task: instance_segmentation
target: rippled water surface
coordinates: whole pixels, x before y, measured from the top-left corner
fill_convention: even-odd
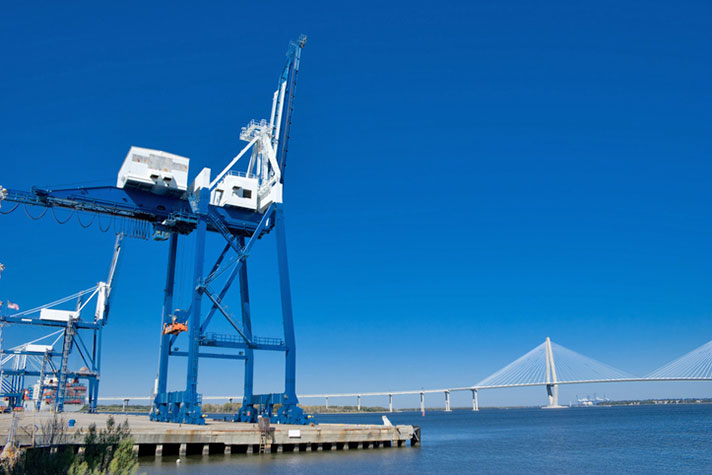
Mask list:
[[[184,457],[181,464],[177,466],[175,456],[158,459],[142,457],[139,473],[156,474],[170,473],[199,474],[253,473],[266,474],[308,474],[331,473],[351,474],[474,473],[712,473],[712,405],[648,406],[573,408],[557,410],[521,409],[441,412],[428,412],[424,418],[419,413],[396,413],[387,415],[393,423],[421,425],[423,443],[421,447],[263,455],[199,456]],[[317,421],[335,423],[381,423],[381,414],[317,415]]]

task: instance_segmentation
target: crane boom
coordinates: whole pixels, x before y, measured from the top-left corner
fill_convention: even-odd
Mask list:
[[[116,238],[113,255],[107,280],[106,282],[99,282],[97,290],[97,299],[95,315],[95,321],[103,320],[105,325],[108,319],[110,304],[110,299],[114,277],[117,268],[120,256],[122,242],[124,237],[123,233],[118,233]]]
[[[281,171],[281,181],[283,184],[285,171],[288,147],[287,147],[290,134],[296,87],[297,77],[299,69],[301,57],[301,51],[305,45],[307,38],[305,35],[301,35],[297,42],[291,42],[288,54],[288,61],[283,71],[280,80],[287,83],[286,92],[286,113],[283,118],[284,124],[278,142],[277,160]]]

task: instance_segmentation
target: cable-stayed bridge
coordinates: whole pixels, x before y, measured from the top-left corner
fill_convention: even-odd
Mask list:
[[[445,395],[445,410],[450,411],[450,394],[459,391],[470,391],[472,396],[472,407],[474,411],[479,411],[478,392],[482,390],[541,386],[545,388],[548,401],[546,408],[559,408],[558,389],[560,385],[577,384],[674,381],[712,381],[712,341],[705,344],[642,377],[639,377],[576,352],[553,342],[547,337],[545,341],[515,360],[472,386],[435,389],[349,393],[299,394],[299,399],[324,399],[327,409],[329,405],[329,398],[356,398],[357,409],[361,410],[361,397],[388,397],[390,411],[393,411],[393,396],[420,395],[420,410],[425,412],[425,394],[441,393]],[[98,398],[103,401],[122,401],[126,404],[131,400],[152,400],[147,396],[136,397],[114,397]],[[241,401],[240,396],[206,396],[202,400],[219,401]]]

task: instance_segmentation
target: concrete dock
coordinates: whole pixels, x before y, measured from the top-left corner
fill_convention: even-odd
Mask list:
[[[117,425],[127,419],[135,444],[134,449],[141,456],[184,455],[201,454],[205,455],[242,453],[249,454],[333,450],[342,450],[416,446],[420,444],[420,430],[418,426],[402,425],[366,425],[344,424],[292,425],[273,424],[267,431],[261,430],[258,424],[227,422],[207,419],[205,426],[151,422],[147,416],[114,414]],[[50,437],[46,428],[53,415],[48,413],[18,413],[15,439],[19,445],[25,447],[46,445]],[[89,426],[94,422],[99,430],[105,428],[108,414],[66,413],[60,416],[67,425],[70,419],[75,419],[74,427],[67,427],[62,445],[73,446],[77,451],[82,445]],[[4,442],[12,424],[12,414],[0,414],[0,437]]]

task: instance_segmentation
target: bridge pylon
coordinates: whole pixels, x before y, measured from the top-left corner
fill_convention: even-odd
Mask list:
[[[559,405],[558,396],[558,381],[556,373],[556,369],[550,338],[547,336],[545,343],[546,378],[547,385],[546,386],[548,401],[548,405],[544,408],[563,408]]]

